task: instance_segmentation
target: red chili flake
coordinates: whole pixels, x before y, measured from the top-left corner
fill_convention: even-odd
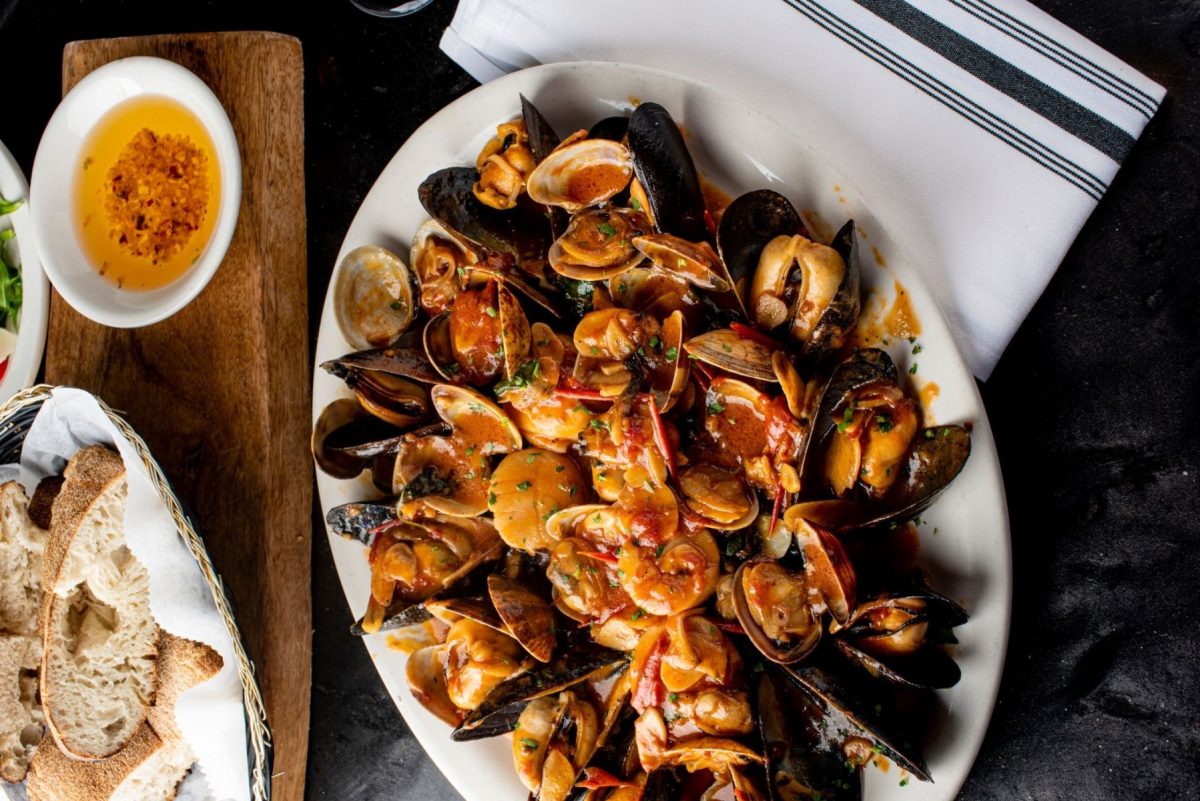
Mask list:
[[[782,349],[783,346],[773,338],[749,325],[739,322],[730,322],[730,328],[741,338],[755,342],[773,351]]]
[[[583,772],[583,778],[576,783],[576,787],[592,790],[605,788],[628,787],[636,786],[635,783],[621,779],[601,768],[595,767],[588,767]]]

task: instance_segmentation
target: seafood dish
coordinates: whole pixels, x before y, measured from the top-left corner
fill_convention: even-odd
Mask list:
[[[361,544],[370,566],[370,598],[355,634],[380,634],[409,653],[406,674],[412,695],[460,740],[510,736],[514,770],[531,797],[543,801],[859,799],[868,767],[893,763],[907,780],[932,780],[921,747],[936,691],[956,685],[961,672],[946,647],[968,614],[914,566],[909,525],[950,485],[970,457],[971,425],[932,425],[906,371],[861,336],[863,241],[852,219],[826,237],[781,193],[761,188],[715,205],[669,109],[650,101],[562,138],[532,103],[521,96],[518,116],[499,125],[472,166],[442,166],[418,187],[427,219],[404,255],[370,243],[349,251],[332,277],[333,312],[350,351],[321,365],[348,389],[316,418],[311,444],[316,467],[338,480],[371,479],[375,494],[328,510],[329,530]]]

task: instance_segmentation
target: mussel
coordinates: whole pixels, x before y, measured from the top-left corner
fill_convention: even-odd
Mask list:
[[[699,242],[708,238],[704,219],[705,205],[698,172],[680,130],[668,111],[657,103],[643,102],[632,112],[626,134],[638,185],[644,194],[647,212],[658,231],[674,235],[690,242]]]

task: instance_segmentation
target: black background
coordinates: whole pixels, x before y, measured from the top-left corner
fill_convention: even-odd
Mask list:
[[[967,799],[1193,799],[1200,796],[1200,650],[1196,588],[1200,581],[1200,500],[1197,451],[1200,392],[1200,218],[1200,4],[1181,0],[1042,0],[1036,4],[1167,87],[1169,95],[982,392],[999,447],[1010,508],[1015,566],[1013,624],[1000,698],[979,759],[960,797]],[[445,0],[406,20],[377,20],[353,9],[346,0],[295,2],[225,2],[0,0],[0,136],[28,173],[41,132],[60,96],[61,48],[73,39],[184,31],[262,29],[298,35],[304,46],[310,319],[313,336],[333,261],[357,206],[385,164],[419,123],[476,84],[437,48],[455,4]],[[313,575],[315,654],[308,797],[312,799],[452,799],[456,796],[408,733],[360,644],[347,633],[350,618],[318,519],[314,516]]]

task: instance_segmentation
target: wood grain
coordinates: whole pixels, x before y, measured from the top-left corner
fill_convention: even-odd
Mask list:
[[[64,49],[63,92],[91,71],[112,60],[133,55],[156,55],[186,65],[211,87],[226,108],[238,137],[243,163],[243,191],[237,229],[225,260],[209,285],[190,305],[166,321],[137,330],[110,329],[81,317],[56,294],[52,297],[46,360],[46,381],[84,387],[124,413],[150,446],[185,503],[193,509],[208,548],[235,601],[239,622],[256,667],[275,743],[273,798],[277,801],[302,800],[307,753],[312,641],[310,578],[312,480],[307,445],[310,416],[303,121],[303,66],[299,40],[273,33],[239,32],[159,36],[73,42]]]

